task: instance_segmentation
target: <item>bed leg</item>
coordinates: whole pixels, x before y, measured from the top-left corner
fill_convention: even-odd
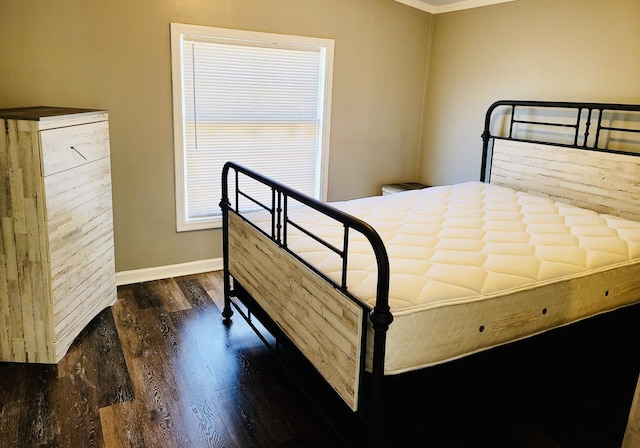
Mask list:
[[[390,325],[393,321],[393,316],[390,311],[389,307],[386,303],[382,306],[375,305],[369,316],[374,332],[374,341],[373,362],[371,378],[371,400],[369,403],[370,408],[369,419],[369,425],[371,432],[371,442],[374,447],[383,446],[384,422],[382,413],[384,408],[383,393],[384,369],[384,359],[386,348],[386,334]]]
[[[224,307],[222,312],[223,320],[226,324],[230,323],[233,312],[231,305],[231,282],[229,270],[229,241],[228,218],[228,210],[230,206],[227,194],[227,184],[226,186],[227,168],[225,164],[225,169],[223,173],[223,198],[220,203],[222,211],[223,233],[222,231],[223,247],[223,283],[224,287],[223,291],[224,297]]]
[[[224,307],[222,313],[223,319],[224,317],[224,322],[229,322],[233,314],[233,310],[231,306],[231,295],[230,278],[228,273],[225,269],[224,276]]]

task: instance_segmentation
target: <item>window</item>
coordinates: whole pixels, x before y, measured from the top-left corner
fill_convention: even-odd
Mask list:
[[[237,162],[311,196],[322,200],[326,199],[326,171],[328,151],[333,49],[333,40],[253,32],[178,24],[173,23],[171,28],[177,219],[178,231],[218,227],[222,224],[219,203],[221,196],[221,171],[226,160]]]

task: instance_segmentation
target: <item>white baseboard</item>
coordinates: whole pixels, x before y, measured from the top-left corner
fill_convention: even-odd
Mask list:
[[[209,259],[171,265],[117,272],[116,275],[116,283],[118,286],[179,276],[196,274],[206,272],[219,270],[223,269],[223,258]]]

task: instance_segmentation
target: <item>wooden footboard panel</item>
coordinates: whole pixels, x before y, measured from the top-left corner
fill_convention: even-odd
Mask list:
[[[357,410],[361,364],[362,340],[365,317],[364,310],[341,292],[323,279],[235,213],[229,212],[228,217],[229,261],[229,272],[246,290],[314,366],[352,410]]]

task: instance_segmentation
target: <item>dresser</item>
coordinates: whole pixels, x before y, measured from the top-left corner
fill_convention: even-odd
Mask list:
[[[39,363],[58,363],[82,329],[101,311],[115,303],[116,295],[108,112],[99,110],[51,107],[0,109],[0,361]]]

